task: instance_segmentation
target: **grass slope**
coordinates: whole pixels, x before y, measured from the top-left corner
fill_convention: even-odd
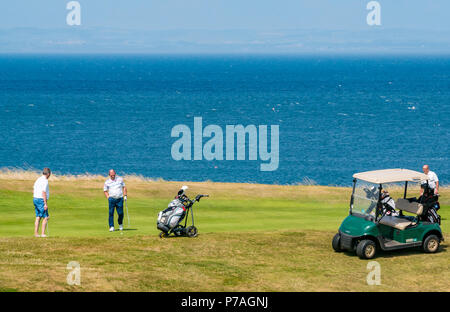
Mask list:
[[[417,250],[383,253],[375,260],[381,264],[382,286],[368,286],[366,282],[367,263],[348,253],[333,253],[330,243],[342,220],[348,213],[349,188],[313,186],[285,186],[215,183],[189,183],[189,194],[206,193],[212,196],[195,205],[195,219],[200,235],[194,239],[183,238],[159,239],[155,224],[157,213],[165,207],[183,182],[146,181],[138,178],[127,179],[131,225],[127,231],[109,233],[107,222],[107,203],[102,194],[103,181],[98,178],[73,178],[51,177],[50,226],[50,238],[33,238],[34,212],[31,195],[33,180],[28,177],[6,178],[0,175],[0,209],[3,213],[0,225],[0,291],[266,291],[417,291],[450,291],[450,260],[445,241],[440,253],[429,255]],[[81,264],[81,286],[70,286],[66,284],[67,265],[72,260]],[[443,189],[441,199],[444,233],[449,233],[450,189]],[[393,192],[396,197],[401,194],[401,189]]]

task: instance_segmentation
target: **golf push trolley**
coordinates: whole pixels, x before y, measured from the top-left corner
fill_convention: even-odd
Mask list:
[[[198,194],[193,201],[184,193],[188,188],[187,186],[183,186],[179,191],[176,197],[170,203],[166,209],[158,214],[157,227],[160,231],[159,236],[161,238],[169,237],[172,233],[176,236],[181,237],[183,236],[188,237],[195,237],[198,235],[198,231],[194,224],[194,218],[193,205],[197,202],[199,202],[201,198],[210,196],[208,195]],[[191,214],[192,223],[188,227],[189,211]],[[182,224],[183,218],[185,222]]]

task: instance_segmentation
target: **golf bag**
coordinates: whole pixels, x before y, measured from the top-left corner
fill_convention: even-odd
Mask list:
[[[186,214],[186,209],[184,206],[182,201],[178,195],[176,198],[169,203],[168,208],[163,211],[159,212],[157,222],[157,228],[166,233],[167,233],[178,225],[184,218]]]
[[[427,183],[426,185],[421,185],[424,190],[423,194],[419,197],[418,202],[422,204],[424,209],[421,218],[422,221],[426,221],[428,222],[441,224],[441,216],[436,212],[440,209],[440,205],[438,201],[438,195],[434,195],[434,189],[429,188]]]
[[[423,212],[421,216],[421,220],[424,221],[441,224],[441,218],[439,214],[436,212],[440,209],[440,205],[437,199],[437,195],[436,197],[435,195],[427,199],[422,199],[422,203],[424,211]]]
[[[436,209],[437,204],[433,205],[433,206],[426,208],[426,212],[423,214],[422,219],[424,221],[428,221],[428,222],[441,224],[441,218]]]
[[[383,191],[381,195],[381,201],[383,209],[383,215],[392,216],[398,216],[399,214],[395,209],[395,203],[394,199],[390,197],[390,195],[387,191]]]
[[[187,186],[183,186],[179,191],[176,197],[172,200],[168,206],[168,208],[158,214],[157,227],[161,231],[159,235],[160,238],[169,237],[172,233],[176,236],[196,237],[198,234],[197,229],[194,224],[194,216],[193,207],[194,203],[199,202],[201,198],[210,196],[198,194],[193,201],[184,193],[188,188]],[[191,215],[191,225],[187,225],[189,217],[189,211]],[[185,220],[184,224],[180,223]]]

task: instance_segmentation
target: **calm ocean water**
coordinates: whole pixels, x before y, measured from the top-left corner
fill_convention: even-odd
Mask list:
[[[425,162],[439,175],[442,184],[448,184],[450,177],[450,57],[319,57],[255,56],[4,56],[0,56],[0,167],[40,168],[47,165],[59,173],[106,173],[112,166],[120,173],[133,173],[170,180],[249,182],[276,184],[292,184],[309,179],[323,185],[350,185],[353,172],[377,169],[400,167],[419,170]],[[224,129],[226,125],[280,125],[279,170],[268,172],[259,171],[261,161],[174,161],[171,155],[171,129],[178,124],[185,124],[193,128],[193,117],[203,117],[203,125],[217,124]]]

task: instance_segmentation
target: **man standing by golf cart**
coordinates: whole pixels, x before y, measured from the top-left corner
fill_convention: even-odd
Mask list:
[[[45,232],[49,216],[48,211],[48,204],[47,204],[49,197],[49,185],[48,180],[51,175],[51,170],[48,168],[43,168],[43,175],[36,180],[34,184],[33,191],[33,205],[34,203],[36,217],[35,222],[35,226],[34,237],[46,237]],[[38,234],[39,227],[41,218],[43,219],[41,229],[41,235]]]
[[[117,209],[118,218],[119,230],[123,231],[123,222],[124,214],[123,212],[124,200],[127,201],[127,189],[123,180],[121,177],[117,176],[115,171],[112,168],[109,172],[109,179],[105,182],[104,187],[104,192],[105,196],[108,200],[109,206],[109,230],[110,232],[114,231],[114,210]]]
[[[428,184],[430,189],[433,190],[435,195],[439,194],[439,180],[435,172],[429,170],[429,166],[428,165],[424,165],[423,167],[423,171],[428,177]]]

